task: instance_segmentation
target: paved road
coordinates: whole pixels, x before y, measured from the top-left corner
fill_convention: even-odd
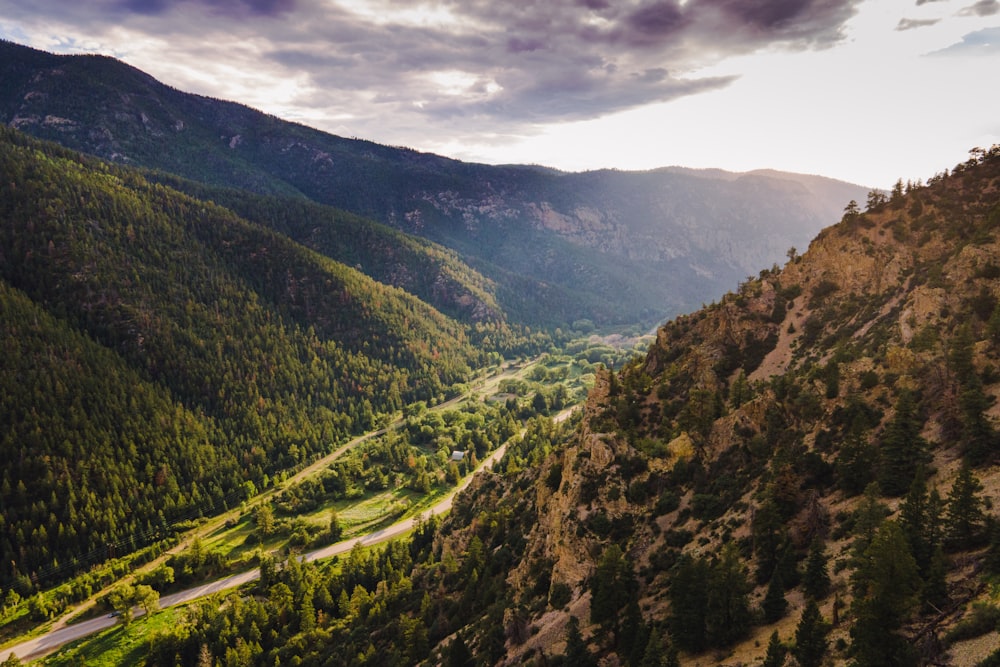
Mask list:
[[[10,647],[0,650],[0,664],[12,654],[17,655],[22,660],[41,657],[54,651],[63,645],[114,626],[119,620],[112,616],[104,616],[57,629],[46,634]],[[396,538],[413,529],[421,517],[413,517],[379,530],[307,553],[302,557],[306,562],[324,559],[348,552],[358,543],[364,546],[373,545]],[[231,589],[259,578],[259,568],[231,576],[190,589],[161,597],[159,602],[161,609],[189,602],[219,592]],[[428,515],[438,515],[450,511],[455,496],[470,484],[474,476],[487,467],[491,467],[507,452],[505,443],[482,461],[473,474],[466,477],[461,484],[430,508]],[[565,421],[575,410],[575,406],[562,411],[553,419],[557,422]],[[144,612],[137,608],[133,614],[138,619]],[[522,437],[526,429],[521,429]]]

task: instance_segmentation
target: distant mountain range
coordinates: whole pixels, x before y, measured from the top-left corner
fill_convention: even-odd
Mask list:
[[[848,201],[864,199],[866,188],[825,178],[766,171],[737,174],[714,170],[667,168],[645,172],[604,171],[568,173],[535,166],[488,166],[336,136],[270,116],[241,105],[180,92],[117,60],[98,56],[59,56],[0,41],[0,123],[115,162],[171,173],[197,183],[336,207],[447,246],[483,277],[480,286],[512,320],[535,326],[564,326],[585,318],[597,324],[648,323],[691,310],[720,296],[746,277],[783,260],[789,246],[804,247],[821,228],[837,219]],[[329,252],[313,231],[298,226],[298,240],[322,252]],[[289,232],[297,221],[259,220]],[[484,317],[491,307],[479,307],[477,316]]]

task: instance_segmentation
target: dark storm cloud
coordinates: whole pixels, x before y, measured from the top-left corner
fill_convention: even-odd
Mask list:
[[[632,35],[639,38],[634,41],[641,43],[650,40],[659,42],[676,35],[690,20],[676,3],[670,0],[663,2],[657,2],[638,9],[626,17],[626,25]]]
[[[773,47],[800,50],[835,44],[860,0],[552,0],[548,2],[497,2],[493,0],[436,0],[427,20],[413,20],[417,5],[411,0],[372,0],[364,13],[328,0],[96,0],[65,6],[64,0],[36,0],[19,8],[0,7],[0,21],[59,20],[67,36],[78,30],[99,42],[109,27],[167,40],[173,72],[192,72],[190,81],[205,92],[204,80],[224,67],[264,80],[299,80],[297,98],[287,104],[347,118],[360,134],[388,116],[413,125],[444,118],[455,131],[518,132],[533,124],[590,118],[727,86],[735,76],[697,77],[689,73],[733,56]],[[174,80],[168,82],[183,87],[189,82]]]
[[[854,15],[857,2],[840,0],[698,0],[690,5],[692,13],[700,14],[697,23],[712,25],[717,37],[732,33],[742,36],[748,46],[760,46],[776,43],[802,48],[808,45],[828,45],[842,39],[844,23]],[[714,24],[710,22],[710,17],[719,16]]]

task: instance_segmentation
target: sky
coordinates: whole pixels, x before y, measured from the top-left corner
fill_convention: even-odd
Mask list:
[[[968,149],[1000,144],[1000,0],[377,0],[0,0],[0,37],[60,54],[99,53],[114,56],[181,90],[237,102],[329,132],[478,162],[537,164],[573,171],[606,168],[641,170],[672,165],[740,171],[767,168],[824,175],[872,187],[889,188],[898,179],[920,181],[968,159]]]

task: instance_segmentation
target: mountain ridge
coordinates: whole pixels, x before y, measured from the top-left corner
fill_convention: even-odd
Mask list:
[[[639,664],[668,654],[683,665],[759,663],[774,651],[799,652],[805,643],[804,619],[812,612],[824,620],[819,655],[837,664],[992,664],[1000,638],[989,622],[969,629],[997,603],[988,588],[1000,571],[997,499],[1000,495],[1000,224],[1000,147],[993,147],[919,185],[903,186],[844,212],[841,222],[824,230],[803,254],[793,253],[785,267],[765,269],[710,306],[662,325],[649,352],[618,371],[600,373],[578,428],[561,438],[533,439],[545,454],[538,466],[485,477],[457,504],[438,537],[444,551],[472,554],[480,541],[488,553],[513,540],[520,555],[478,588],[504,595],[505,638],[501,652],[490,629],[502,612],[489,607],[463,637],[493,664],[597,664]],[[908,591],[879,611],[873,606],[891,598],[870,564],[890,561],[912,570],[892,585]],[[959,527],[972,506],[972,533]],[[439,656],[458,649],[444,638]],[[974,647],[968,637],[983,637],[985,649]]]
[[[4,57],[0,72],[0,122],[103,158],[175,173],[189,179],[268,194],[307,198],[373,219],[457,250],[465,261],[498,283],[502,300],[517,322],[561,327],[581,318],[604,324],[652,322],[693,309],[721,294],[749,273],[780,260],[789,246],[804,246],[819,229],[837,217],[846,201],[863,198],[865,189],[831,180],[790,180],[760,173],[722,178],[694,177],[669,168],[635,173],[606,170],[573,174],[535,166],[488,166],[331,135],[232,103],[182,93],[112,59],[49,55],[6,42],[0,45]],[[524,283],[544,300],[538,304],[522,304],[517,296]],[[622,275],[634,276],[626,290]]]

